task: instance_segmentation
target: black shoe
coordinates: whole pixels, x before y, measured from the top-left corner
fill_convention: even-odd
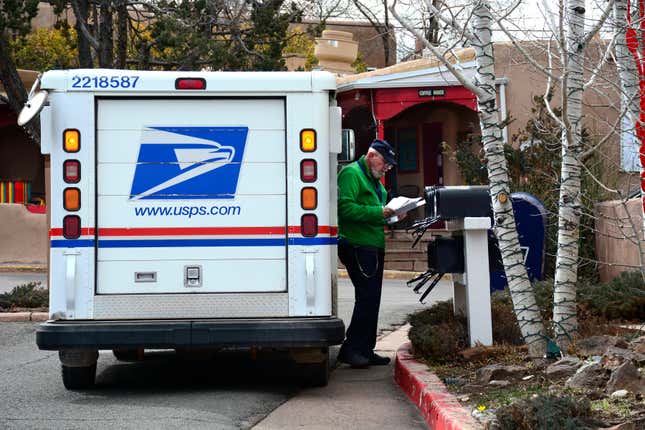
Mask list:
[[[369,364],[372,365],[387,365],[390,363],[391,359],[388,357],[384,357],[379,355],[373,352],[369,359]]]
[[[368,367],[370,363],[369,359],[355,352],[347,351],[341,349],[337,357],[338,361],[348,364],[353,368],[363,368]]]

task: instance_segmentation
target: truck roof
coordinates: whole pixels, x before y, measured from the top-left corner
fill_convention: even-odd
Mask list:
[[[176,92],[184,94],[233,93],[260,93],[317,91],[336,90],[336,80],[334,75],[325,71],[302,72],[234,72],[168,71],[145,71],[110,69],[72,69],[70,70],[54,70],[45,72],[41,80],[41,89],[66,92],[129,93]],[[175,81],[181,78],[200,78],[206,81],[206,90],[179,90],[175,88]]]

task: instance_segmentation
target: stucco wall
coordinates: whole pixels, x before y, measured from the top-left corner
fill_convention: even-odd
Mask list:
[[[36,264],[43,265],[47,264],[48,244],[46,215],[29,212],[23,204],[0,204],[0,264],[20,263],[25,264]]]
[[[620,168],[620,150],[618,133],[613,131],[618,117],[619,92],[616,85],[618,81],[615,65],[609,62],[602,70],[591,86],[585,92],[583,98],[583,124],[590,137],[596,142],[601,140],[609,133],[613,135],[598,150],[606,167],[603,178],[611,188],[620,188],[626,191],[639,187],[638,174],[622,172]],[[534,97],[543,97],[547,84],[546,77],[527,61],[520,51],[508,43],[495,43],[495,73],[498,78],[505,78],[509,81],[505,88],[506,94],[506,110],[513,120],[507,127],[509,143],[513,143],[512,138],[525,128],[527,124],[533,117]],[[526,43],[522,46],[541,64],[547,64],[547,45],[543,40],[532,43]],[[595,67],[598,57],[604,50],[604,44],[593,41],[587,49],[589,71]],[[551,103],[554,108],[560,107],[560,87],[553,85],[554,92]],[[560,74],[558,59],[554,58],[553,68]],[[554,53],[556,48],[551,45],[551,52]],[[584,79],[588,79],[588,72]]]
[[[601,281],[606,281],[627,270],[640,270],[640,260],[638,246],[635,239],[635,233],[632,224],[636,227],[641,248],[645,251],[645,242],[643,238],[643,223],[640,199],[631,199],[624,205],[619,201],[609,201],[596,204],[596,227],[598,231],[595,237],[597,258],[601,262],[599,272]]]

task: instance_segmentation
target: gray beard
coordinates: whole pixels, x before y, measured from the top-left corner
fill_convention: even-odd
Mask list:
[[[374,169],[370,169],[370,171],[372,175],[375,179],[379,179],[385,175],[385,173],[379,173]]]

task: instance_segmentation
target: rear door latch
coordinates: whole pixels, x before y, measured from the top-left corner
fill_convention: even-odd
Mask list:
[[[202,271],[201,266],[185,266],[184,271],[185,277],[184,281],[185,287],[201,287],[202,283],[202,275],[201,277]]]

